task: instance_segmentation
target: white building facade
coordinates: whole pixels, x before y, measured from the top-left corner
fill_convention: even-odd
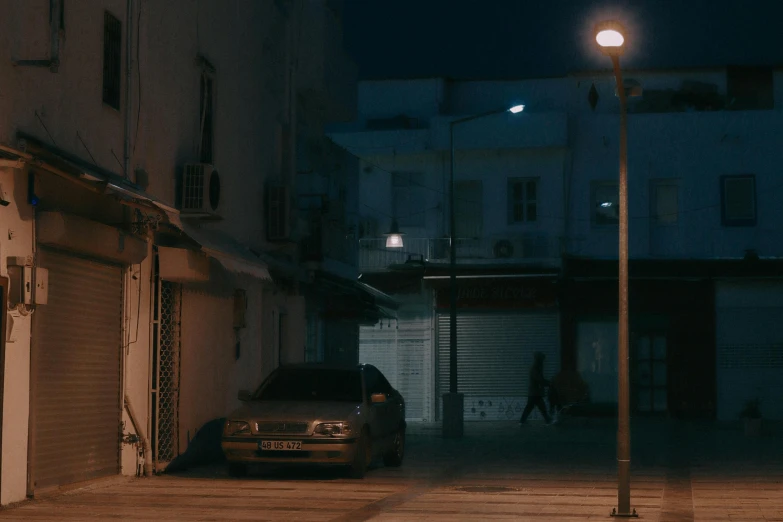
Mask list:
[[[122,473],[131,475],[159,471],[184,451],[203,424],[222,417],[237,405],[238,389],[254,389],[277,365],[305,360],[313,272],[299,262],[300,246],[309,236],[297,208],[297,184],[302,142],[322,136],[325,122],[352,120],[355,110],[355,69],[341,47],[340,1],[241,1],[228,7],[216,2],[93,0],[82,2],[40,0],[10,4],[3,19],[0,113],[0,283],[2,287],[2,443],[0,451],[0,504],[6,504],[80,481]],[[323,269],[350,288],[356,259],[347,257],[342,273]],[[378,309],[371,288],[354,291],[369,314]]]
[[[439,397],[448,390],[450,121],[491,112],[497,113],[454,126],[454,178],[458,274],[458,391],[465,393],[465,419],[518,419],[527,394],[527,372],[535,350],[546,354],[545,374],[574,378],[589,389],[589,398],[579,400],[589,412],[616,408],[617,254],[617,193],[619,108],[612,74],[600,72],[540,80],[460,82],[437,79],[370,81],[360,83],[358,120],[334,127],[331,137],[361,159],[360,192],[363,221],[359,263],[364,279],[389,292],[416,302],[416,316],[430,326],[418,339],[415,358],[429,361],[418,377],[429,421],[439,419]],[[783,332],[776,317],[783,316],[780,271],[782,220],[776,203],[783,191],[779,178],[783,73],[769,68],[732,67],[721,70],[627,71],[629,102],[629,170],[631,342],[632,401],[635,414],[735,419],[747,402],[759,398],[764,417],[783,418],[778,398],[783,370]],[[380,369],[408,378],[399,368],[411,358],[400,339],[412,334],[383,332],[378,325],[361,331],[360,357],[378,362]],[[404,234],[403,249],[386,249],[384,237],[395,220]],[[499,112],[518,103],[527,106],[521,114]],[[406,311],[400,307],[400,333]]]

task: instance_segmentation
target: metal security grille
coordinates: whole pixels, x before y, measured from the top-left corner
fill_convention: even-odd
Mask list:
[[[433,384],[431,318],[429,311],[421,307],[403,306],[398,312],[400,318],[396,321],[382,321],[377,325],[360,327],[360,336],[359,359],[361,363],[367,363],[376,366],[405,399],[407,420],[428,421],[432,419],[432,392]]]
[[[153,419],[153,455],[156,471],[162,471],[178,454],[178,425],[180,346],[181,286],[177,284],[159,280],[156,274],[156,333],[153,357],[154,363],[152,398],[154,406]]]

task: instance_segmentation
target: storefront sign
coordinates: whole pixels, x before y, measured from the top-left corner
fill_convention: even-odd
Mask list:
[[[548,280],[539,282],[512,280],[487,280],[480,282],[460,280],[458,284],[457,304],[458,308],[541,308],[554,307],[557,303],[555,282]],[[446,285],[437,289],[437,308],[448,308],[450,304],[450,288]]]

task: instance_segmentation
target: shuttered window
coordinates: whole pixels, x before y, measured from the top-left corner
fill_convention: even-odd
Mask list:
[[[121,53],[122,29],[120,20],[107,11],[104,15],[103,61],[103,102],[113,108],[120,110],[121,84]]]

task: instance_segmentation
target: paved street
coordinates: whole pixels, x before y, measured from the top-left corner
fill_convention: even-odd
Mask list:
[[[459,441],[443,441],[436,426],[412,425],[405,464],[399,469],[376,467],[363,481],[351,480],[339,472],[318,469],[290,470],[263,470],[244,480],[228,478],[222,466],[201,467],[181,474],[143,479],[111,479],[52,498],[32,501],[0,512],[0,519],[71,520],[127,519],[132,520],[236,520],[358,521],[429,520],[437,521],[536,520],[578,521],[605,520],[616,503],[614,423],[607,419],[569,419],[553,428],[534,423],[521,429],[515,424],[466,424],[466,437]],[[746,438],[738,425],[720,428],[710,423],[679,423],[662,420],[634,420],[632,504],[644,521],[783,521],[783,442],[779,426],[759,438]]]

